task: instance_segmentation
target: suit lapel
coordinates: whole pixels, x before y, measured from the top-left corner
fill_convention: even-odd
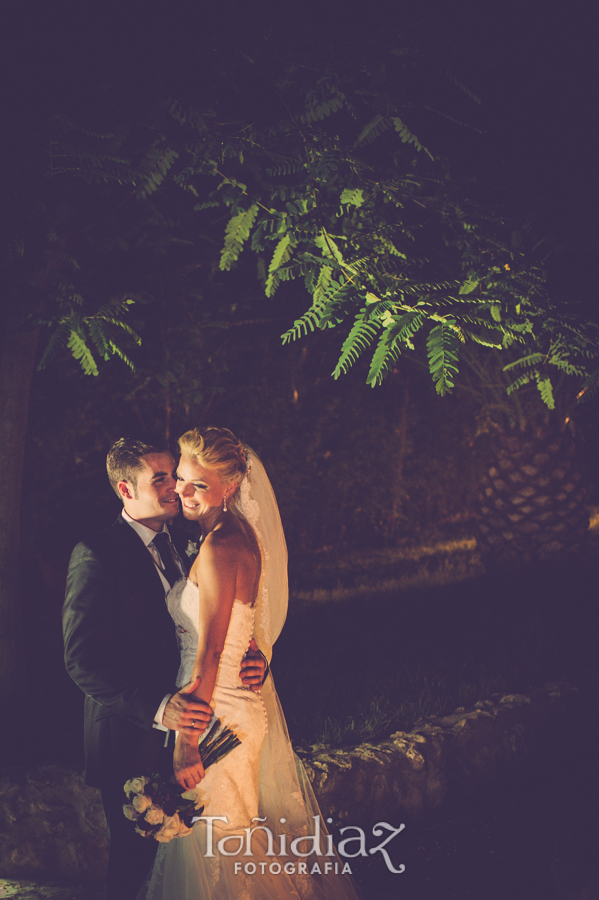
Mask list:
[[[142,540],[120,515],[114,525],[121,554],[121,569],[122,577],[133,587],[136,582],[137,586],[136,594],[144,595],[145,600],[164,611],[166,608],[164,587],[150,553],[145,546]]]
[[[123,553],[123,559],[130,561],[133,571],[143,577],[147,588],[157,595],[164,603],[164,587],[150,553],[139,536],[123,518],[120,514],[114,525],[117,534],[118,540],[122,545]],[[174,526],[169,526],[169,534],[182,563],[185,576],[189,573],[194,556],[188,556],[188,548],[189,542],[194,540],[192,534]]]

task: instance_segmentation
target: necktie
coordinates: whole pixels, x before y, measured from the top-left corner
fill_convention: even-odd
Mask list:
[[[175,563],[171,543],[169,537],[164,531],[155,536],[152,542],[159,554],[162,564],[162,570],[164,575],[171,587],[178,581],[181,576],[181,572]]]

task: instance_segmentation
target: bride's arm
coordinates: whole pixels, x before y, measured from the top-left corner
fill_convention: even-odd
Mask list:
[[[212,532],[205,541],[190,573],[190,579],[197,582],[201,600],[199,610],[198,648],[191,681],[200,678],[200,682],[191,695],[210,704],[214,690],[220,661],[230,620],[236,590],[238,551],[235,540],[229,537],[223,538]],[[197,735],[178,733],[174,757],[174,769],[178,783],[190,790],[203,778],[204,772],[199,752]]]

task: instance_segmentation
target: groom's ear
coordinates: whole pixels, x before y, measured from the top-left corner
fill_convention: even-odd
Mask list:
[[[123,500],[128,499],[134,499],[131,486],[129,482],[125,480],[117,482],[117,487],[120,495]]]

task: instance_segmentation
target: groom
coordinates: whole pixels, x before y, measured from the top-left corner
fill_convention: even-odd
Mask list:
[[[158,843],[140,838],[122,812],[125,780],[150,771],[171,772],[173,730],[202,734],[212,715],[211,707],[174,686],[180,659],[174,628],[164,597],[175,581],[188,573],[188,534],[169,524],[179,511],[174,475],[175,463],[169,450],[122,437],[111,448],[106,461],[110,483],[124,505],[114,526],[75,547],[71,558],[63,616],[66,667],[71,677],[85,693],[84,735],[87,783],[99,788],[111,837],[107,879],[107,900],[133,900],[152,864]],[[265,661],[253,643],[240,671],[244,684],[256,688],[263,684]]]

